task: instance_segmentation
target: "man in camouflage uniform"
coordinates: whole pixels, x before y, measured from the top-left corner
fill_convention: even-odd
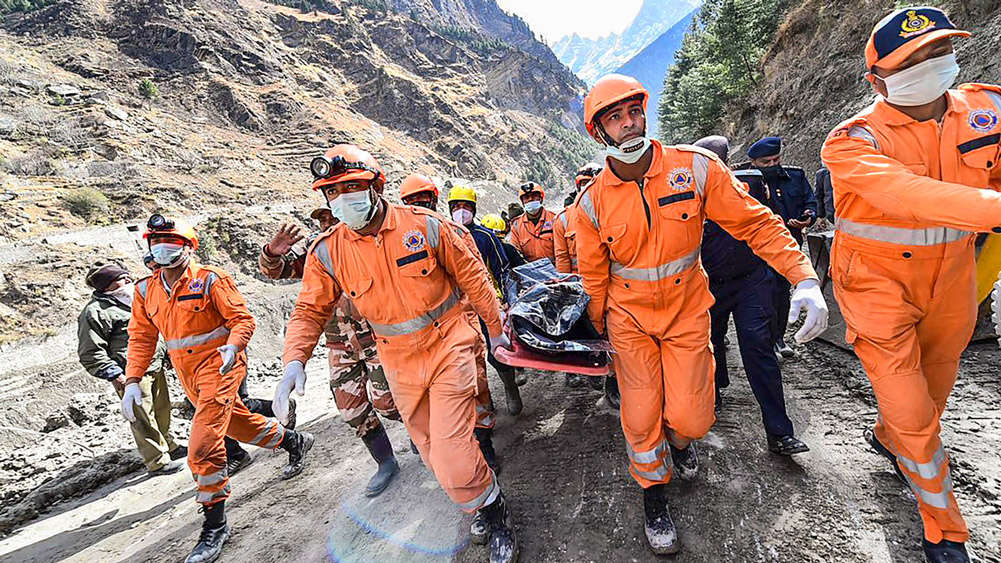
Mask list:
[[[366,445],[379,467],[366,488],[366,496],[376,496],[386,489],[399,470],[388,436],[377,415],[396,421],[401,421],[376,351],[375,341],[369,325],[346,296],[342,296],[325,328],[326,345],[329,350],[330,386],[337,406],[344,420],[351,426]],[[273,238],[262,249],[259,259],[259,266],[262,273],[272,279],[301,279],[308,249],[318,232],[306,240],[301,229],[293,224],[283,224]],[[321,233],[337,224],[328,208],[316,208],[310,215],[319,224]]]

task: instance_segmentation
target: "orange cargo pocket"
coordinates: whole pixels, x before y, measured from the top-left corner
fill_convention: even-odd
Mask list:
[[[635,256],[636,252],[635,241],[629,239],[632,237],[627,236],[628,225],[624,223],[622,224],[602,227],[599,231],[599,235],[602,241],[609,249],[612,259],[622,264],[629,264]]]
[[[670,239],[678,244],[679,248],[692,248],[701,241],[702,233],[702,222],[701,206],[693,191],[677,193],[663,197],[658,200],[660,217],[669,221],[662,226],[670,229]],[[689,198],[679,199],[679,198],[690,194]]]
[[[358,278],[360,279],[347,280],[344,284],[344,290],[347,297],[353,301],[363,297],[369,290],[372,286],[373,282],[372,278]]]
[[[999,156],[1001,152],[1001,146],[996,143],[974,149],[965,153],[961,157],[965,166],[975,169],[978,171],[985,172],[992,170],[998,166]]]

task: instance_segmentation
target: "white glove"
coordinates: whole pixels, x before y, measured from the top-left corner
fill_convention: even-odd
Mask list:
[[[123,393],[121,405],[121,411],[123,416],[128,422],[136,422],[136,417],[134,413],[134,406],[142,406],[142,395],[140,387],[138,383],[133,382],[126,385]]]
[[[272,407],[277,419],[283,424],[286,424],[289,411],[289,397],[294,387],[297,394],[301,396],[304,395],[304,388],[306,381],[306,376],[303,362],[295,360],[290,362],[285,366],[284,375],[276,388]]]
[[[796,341],[800,343],[806,342],[814,339],[827,329],[828,323],[828,309],[818,281],[814,279],[808,279],[798,283],[792,295],[788,323],[794,323],[798,318],[805,308],[806,317],[801,328],[795,335]]]
[[[498,348],[504,348],[508,350],[512,350],[513,348],[512,344],[509,338],[506,333],[502,332],[500,336],[490,338],[491,348],[491,353],[495,355]]]
[[[220,374],[225,374],[231,370],[235,363],[238,351],[238,346],[228,344],[217,348],[217,349],[222,359],[222,364],[219,370]]]

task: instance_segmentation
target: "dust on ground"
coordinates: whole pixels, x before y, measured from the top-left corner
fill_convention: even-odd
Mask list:
[[[710,434],[698,444],[703,467],[695,481],[670,484],[671,506],[684,549],[675,562],[855,562],[900,563],[920,561],[921,526],[911,493],[896,481],[886,461],[869,451],[860,435],[875,417],[875,406],[858,362],[848,353],[821,343],[798,347],[799,358],[785,362],[787,402],[798,433],[813,450],[790,460],[767,452],[759,411],[742,374],[736,349],[728,357],[737,377],[725,396],[725,409]],[[255,449],[256,463],[235,477],[228,512],[233,534],[220,561],[453,561],[462,563],[486,560],[484,549],[468,544],[469,517],[456,511],[417,456],[410,454],[405,429],[393,422],[386,424],[403,468],[398,481],[380,497],[368,500],[360,493],[375,467],[361,443],[338,417],[326,383],[325,362],[311,361],[306,395],[300,403],[300,426],[318,436],[305,473],[289,482],[278,477],[286,455]],[[562,377],[535,373],[524,388],[525,410],[517,419],[506,414],[500,382],[490,373],[499,414],[495,440],[504,467],[500,479],[515,516],[523,562],[657,561],[643,539],[641,493],[627,472],[625,449],[617,414],[603,405],[598,391],[564,388]],[[196,540],[201,520],[186,473],[149,480],[133,467],[87,494],[43,508],[37,518],[0,541],[0,560],[25,562],[68,560],[181,561]],[[982,562],[1001,562],[1001,415],[997,369],[1001,350],[992,342],[973,345],[964,355],[959,381],[943,423],[943,436],[952,458],[957,495],[973,534],[969,545]],[[122,435],[121,448],[108,454],[128,458],[132,448],[109,395],[109,406],[98,413],[109,429]],[[279,375],[265,364],[250,379],[251,395],[269,397]],[[33,447],[56,450],[58,445],[43,439]]]

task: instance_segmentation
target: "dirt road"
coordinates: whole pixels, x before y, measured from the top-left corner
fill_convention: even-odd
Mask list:
[[[911,494],[894,479],[887,463],[864,447],[860,436],[876,409],[856,359],[842,351],[820,344],[799,348],[800,357],[785,364],[789,408],[800,435],[813,450],[790,461],[767,453],[758,409],[741,374],[738,356],[730,350],[735,384],[727,391],[725,409],[711,434],[699,443],[703,467],[696,481],[671,483],[672,508],[684,549],[677,562],[846,562],[907,563],[920,561],[920,525]],[[378,561],[486,561],[483,548],[467,545],[468,518],[454,510],[418,457],[410,454],[402,425],[388,424],[402,467],[401,479],[374,501],[359,494],[374,468],[361,444],[337,416],[319,362],[312,362],[300,425],[319,437],[306,472],[286,483],[277,476],[285,456],[257,450],[255,464],[234,478],[228,518],[234,531],[221,562],[335,561],[348,563]],[[536,375],[523,390],[526,410],[515,420],[501,409],[496,439],[504,467],[501,478],[516,517],[524,562],[656,562],[643,543],[641,495],[626,471],[626,457],[617,414],[601,405],[599,392],[564,389],[561,377]],[[64,503],[0,541],[0,561],[181,561],[195,541],[200,523],[190,478],[184,474],[148,480],[133,472],[80,499]],[[974,345],[964,358],[960,381],[943,424],[946,444],[952,454],[957,496],[974,534],[970,544],[980,561],[1001,563],[1001,378],[997,377],[1001,355],[995,342]],[[261,377],[251,382],[252,395],[269,396],[275,379]]]

